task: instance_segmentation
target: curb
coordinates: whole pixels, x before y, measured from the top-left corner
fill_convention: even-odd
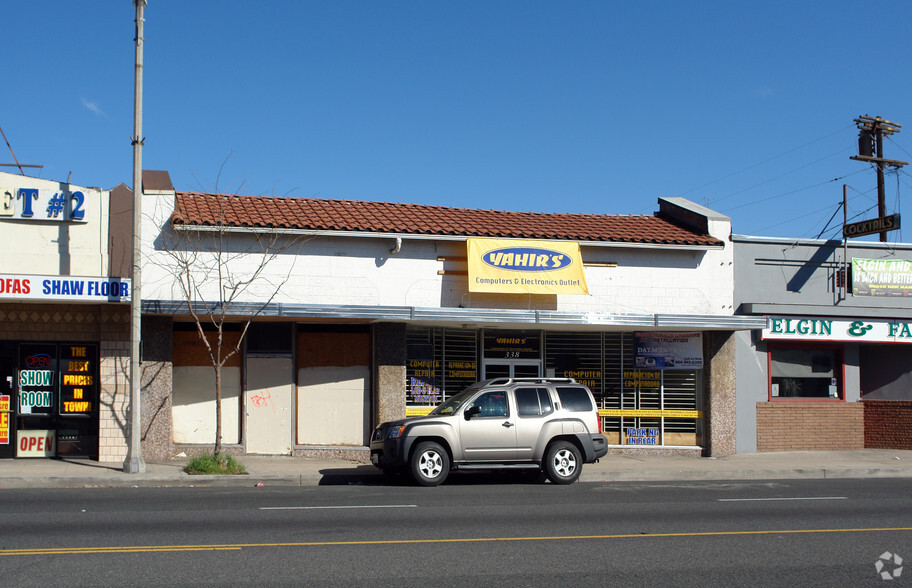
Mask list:
[[[176,476],[154,476],[125,474],[121,477],[44,476],[26,477],[5,477],[0,484],[0,490],[44,488],[54,489],[73,488],[186,488],[199,487],[238,488],[262,486],[305,487],[351,485],[388,485],[382,475],[341,470],[336,473],[322,473],[318,471],[298,474],[273,474],[259,475],[252,473],[231,476],[215,475],[192,475],[181,473]],[[692,470],[665,470],[609,471],[603,470],[583,472],[579,481],[585,483],[635,482],[753,481],[799,479],[912,478],[912,470],[896,468],[842,467],[812,467],[785,469],[736,469],[720,471]]]

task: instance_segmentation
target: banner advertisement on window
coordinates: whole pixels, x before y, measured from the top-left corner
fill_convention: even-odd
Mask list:
[[[852,258],[852,293],[856,296],[896,296],[905,297],[912,296],[912,261],[895,259],[887,260],[881,259],[879,260]]]
[[[552,294],[589,294],[579,246],[576,242],[468,238],[467,243],[469,292]]]
[[[636,332],[635,337],[635,368],[668,370],[673,369],[699,369],[703,367],[702,346],[702,334],[698,332]]]

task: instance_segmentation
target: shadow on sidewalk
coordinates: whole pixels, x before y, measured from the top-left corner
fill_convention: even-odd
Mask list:
[[[112,471],[122,471],[122,467],[118,467],[100,462],[91,460],[87,458],[84,459],[76,458],[52,457],[51,460],[67,464]]]

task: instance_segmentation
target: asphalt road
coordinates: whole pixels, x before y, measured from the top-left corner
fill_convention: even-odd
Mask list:
[[[895,556],[912,558],[912,480],[802,480],[750,482],[664,483],[580,483],[565,487],[491,478],[469,478],[436,488],[361,485],[317,487],[8,490],[0,493],[0,586],[115,585],[184,585],[437,586],[756,585],[896,586],[912,582],[912,567],[902,576]]]

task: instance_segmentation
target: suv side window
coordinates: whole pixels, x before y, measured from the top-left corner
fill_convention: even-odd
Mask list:
[[[503,391],[492,391],[480,395],[471,403],[467,409],[472,406],[479,406],[481,410],[478,417],[505,417],[509,415],[507,404],[506,393]]]
[[[519,416],[539,416],[549,414],[553,409],[549,393],[546,388],[518,388],[514,390]]]
[[[560,401],[564,409],[571,412],[587,412],[593,410],[592,402],[586,389],[577,387],[567,387],[557,386],[557,390]]]

